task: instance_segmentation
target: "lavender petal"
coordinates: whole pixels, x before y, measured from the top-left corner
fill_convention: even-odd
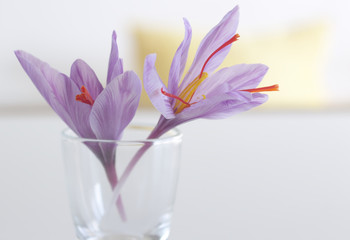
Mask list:
[[[186,108],[180,113],[176,117],[170,125],[175,126],[195,119],[201,118],[212,119],[220,119],[229,117],[237,113],[243,112],[248,110],[261,104],[267,101],[268,98],[267,95],[259,93],[251,93],[239,91],[223,94],[211,98],[207,98],[195,104],[188,108]]]
[[[97,77],[95,73],[90,67],[90,66],[80,59],[77,59],[72,65],[71,70],[70,77],[76,84],[80,89],[83,85],[84,85],[90,94],[93,99],[96,99],[97,97],[103,89],[103,88]]]
[[[133,71],[128,71],[113,79],[101,93],[97,98],[92,108],[90,116],[90,123],[93,131],[98,139],[104,139],[119,140],[124,129],[130,122],[134,116],[139,103],[141,91],[141,83],[137,75]]]
[[[154,106],[165,118],[169,119],[175,117],[170,101],[171,99],[163,94],[162,95],[161,89],[167,91],[166,87],[160,78],[155,68],[155,64],[156,56],[155,54],[151,54],[146,57],[144,67],[144,74],[143,78],[144,88],[148,95],[151,101]]]
[[[107,77],[107,84],[108,84],[117,76],[123,73],[123,63],[122,59],[119,58],[119,53],[118,49],[117,42],[116,43],[117,36],[115,31],[113,31],[112,38],[112,43],[110,55],[109,62]]]
[[[193,80],[199,75],[202,68],[205,62],[212,53],[231,38],[235,35],[238,26],[239,10],[238,6],[237,6],[226,14],[222,20],[207,34],[201,42],[196,54],[195,58],[188,72],[180,86],[179,92],[181,91]],[[205,72],[209,74],[213,72],[222,62],[228,53],[230,49],[231,45],[229,45],[213,56],[208,63],[205,68]]]
[[[70,78],[63,74],[59,74],[59,75],[54,83],[53,88],[54,93],[56,97],[64,108],[65,108],[69,115],[72,120],[75,130],[76,128],[76,133],[80,136],[84,138],[96,138],[90,127],[89,118],[91,107],[90,105],[75,100],[76,95],[80,94],[80,90],[76,84]]]
[[[54,82],[56,82],[58,78],[62,78],[61,77],[60,73],[56,70],[52,68],[46,63],[42,61],[30,54],[19,50],[14,52],[23,68],[41,94],[51,107],[74,132],[78,133],[74,123],[68,111],[66,106],[64,106],[57,95],[57,91],[54,91]]]
[[[257,87],[268,70],[268,67],[262,64],[239,64],[226,68],[222,69],[207,78],[198,88],[196,92],[193,97],[194,99],[200,97],[204,95],[208,98],[219,95],[229,92],[240,90],[255,88]]]
[[[190,25],[186,18],[185,20],[184,18],[185,31],[185,35],[184,39],[181,43],[176,52],[171,65],[168,82],[168,89],[171,94],[176,94],[179,83],[183,74],[184,70],[187,60],[188,52],[191,40],[192,34],[192,30]]]

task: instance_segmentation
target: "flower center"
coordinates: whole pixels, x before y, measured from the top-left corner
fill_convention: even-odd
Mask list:
[[[198,77],[194,79],[191,83],[187,85],[185,89],[182,91],[178,97],[180,99],[176,99],[175,105],[174,106],[175,114],[179,113],[185,108],[190,106],[191,105],[196,103],[196,102],[191,104],[190,101],[191,101],[194,94],[199,86],[208,76],[208,75],[205,71],[200,78],[198,75]],[[178,100],[181,99],[182,101]],[[203,96],[204,98],[206,97],[204,96]],[[186,104],[183,103],[186,102]]]
[[[91,107],[94,103],[94,100],[93,99],[84,85],[81,88],[81,92],[83,93],[76,95],[75,99],[80,102],[91,105]]]
[[[165,92],[162,88],[161,90],[162,94],[163,94],[169,97],[176,99],[176,101],[174,107],[175,114],[180,113],[184,108],[189,107],[197,102],[190,103],[191,100],[197,89],[202,82],[208,77],[208,73],[204,72],[206,66],[210,59],[221,50],[227,46],[238,40],[240,36],[239,34],[235,34],[235,35],[223,44],[213,52],[211,54],[206,60],[203,65],[199,75],[188,85],[186,87],[180,94],[179,96],[176,96],[172,94]],[[203,99],[206,99],[205,95],[203,95]]]
[[[203,73],[201,78],[198,77],[195,79],[188,85],[186,87],[180,94],[179,96],[178,96],[165,92],[162,87],[161,91],[162,93],[163,94],[169,97],[176,99],[176,101],[173,108],[175,113],[176,114],[181,112],[184,108],[189,107],[198,102],[194,102],[190,103],[191,100],[199,85],[206,79],[208,75],[207,73]],[[203,99],[205,99],[205,95],[203,95]]]

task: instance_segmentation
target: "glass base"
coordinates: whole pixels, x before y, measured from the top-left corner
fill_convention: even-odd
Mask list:
[[[112,236],[96,237],[90,238],[79,238],[82,240],[167,240],[169,235],[170,234],[165,234],[167,235],[159,236],[150,236],[152,235],[144,236],[128,236],[124,235]]]

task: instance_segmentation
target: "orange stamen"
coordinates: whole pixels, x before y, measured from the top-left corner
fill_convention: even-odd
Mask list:
[[[92,106],[94,104],[94,100],[93,99],[86,88],[85,88],[84,84],[81,88],[81,92],[83,93],[76,95],[75,99],[77,100],[75,101],[79,101],[83,103],[88,104]]]
[[[276,84],[275,85],[264,87],[252,89],[247,89],[241,90],[239,91],[244,91],[252,93],[258,92],[271,91],[279,91],[279,86],[280,85]]]
[[[177,99],[178,100],[184,104],[185,104],[188,108],[191,104],[185,101],[179,97],[175,95],[168,93],[163,90],[163,88],[161,88],[161,93],[165,95],[166,96]]]
[[[223,44],[211,54],[205,62],[203,66],[199,75],[199,78],[201,78],[204,71],[205,67],[209,61],[214,55],[227,46],[238,40],[238,38],[241,36],[238,34],[236,34],[226,42]]]

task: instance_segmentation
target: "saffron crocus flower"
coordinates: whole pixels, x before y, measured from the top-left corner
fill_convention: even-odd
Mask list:
[[[168,81],[168,88],[164,85],[157,72],[155,67],[156,55],[152,54],[148,55],[145,60],[144,71],[144,87],[152,102],[155,107],[162,115],[150,138],[156,138],[177,125],[199,118],[215,119],[224,118],[240,112],[246,111],[267,101],[268,95],[260,93],[263,91],[274,91],[278,90],[278,85],[268,87],[258,88],[257,87],[269,68],[262,64],[242,64],[236,65],[214,72],[222,62],[230,50],[232,44],[240,37],[236,32],[238,24],[239,10],[238,5],[226,14],[222,20],[207,34],[201,42],[189,71],[185,75],[182,81],[181,80],[187,60],[188,51],[191,39],[192,30],[188,21],[184,18],[185,31],[185,35],[184,39],[176,52],[171,65]]]
[[[123,66],[122,61],[119,57],[116,39],[116,33],[113,31],[112,42],[112,47],[110,55],[106,87],[103,88],[94,71],[82,60],[78,59],[73,63],[71,68],[70,77],[52,68],[46,63],[23,51],[14,51],[22,66],[41,94],[53,109],[74,132],[80,137],[92,139],[98,139],[119,140],[125,127],[128,125],[134,116],[139,102],[141,91],[141,84],[137,75],[132,71],[123,72]]]
[[[260,93],[264,91],[274,91],[278,90],[278,85],[266,87],[256,88],[268,70],[267,66],[260,64],[241,64],[222,69],[214,73],[217,68],[222,62],[230,50],[231,44],[237,40],[239,36],[236,32],[238,24],[238,7],[236,7],[226,14],[219,24],[214,27],[204,38],[201,42],[191,67],[180,84],[181,78],[183,74],[187,59],[188,51],[190,44],[192,31],[188,21],[184,18],[185,32],[185,37],[176,52],[171,65],[168,81],[168,88],[164,85],[157,72],[155,67],[156,55],[152,54],[148,55],[145,60],[143,81],[145,89],[155,107],[162,114],[156,126],[148,137],[150,139],[159,137],[166,132],[180,124],[196,119],[201,118],[217,119],[228,117],[234,114],[245,111],[262,104],[268,100],[267,95]],[[118,184],[114,190],[114,198],[117,199],[124,184],[134,167],[151,145],[146,143],[134,156],[126,168]]]
[[[112,40],[112,47],[109,62],[106,87],[104,89],[94,72],[84,61],[79,59],[74,62],[71,68],[70,77],[52,68],[46,63],[23,51],[14,51],[23,68],[39,91],[53,109],[63,120],[79,137],[93,139],[119,140],[125,127],[128,125],[134,116],[139,103],[141,91],[141,82],[137,75],[132,71],[123,72],[123,66],[122,61],[119,57],[116,39],[116,33],[113,31]],[[113,189],[118,181],[115,169],[115,145],[106,143],[100,144],[89,143],[88,147],[91,149],[100,160],[104,167]],[[124,214],[120,199],[119,202],[119,209],[122,215]]]

